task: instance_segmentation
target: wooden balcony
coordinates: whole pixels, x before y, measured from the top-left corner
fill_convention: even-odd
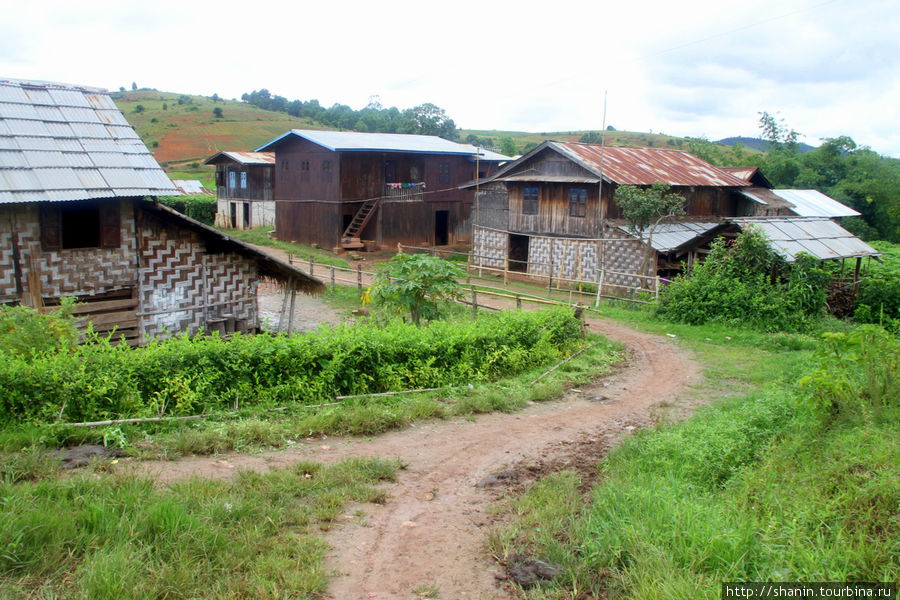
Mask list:
[[[425,185],[424,181],[419,183],[385,183],[383,202],[420,202],[424,201]]]

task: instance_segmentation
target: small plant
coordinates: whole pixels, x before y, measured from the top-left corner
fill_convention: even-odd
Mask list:
[[[383,266],[376,275],[375,281],[367,292],[367,297],[376,303],[391,307],[400,312],[408,313],[413,323],[419,324],[421,319],[432,320],[440,316],[439,302],[460,298],[462,294],[461,287],[457,280],[465,275],[458,265],[439,258],[423,254],[411,255],[400,253]]]
[[[134,112],[137,113],[141,113],[145,111],[145,107],[143,105],[139,104],[135,107]]]
[[[223,112],[222,108],[217,106],[213,110],[213,114],[215,118],[219,119],[223,118]]]

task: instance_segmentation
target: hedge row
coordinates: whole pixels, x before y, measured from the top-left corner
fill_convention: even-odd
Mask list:
[[[160,197],[159,202],[185,215],[210,226],[214,224],[215,216],[217,209],[217,201],[216,196],[200,195],[187,195],[183,196]]]
[[[239,335],[228,341],[215,337],[183,337],[156,342],[142,348],[112,347],[104,343],[82,345],[72,350],[32,358],[7,354],[0,363],[0,418],[10,421],[63,419],[70,422],[101,419],[190,414],[230,409],[236,401],[243,407],[282,405],[288,403],[316,404],[343,395],[446,386],[480,382],[523,371],[558,358],[580,333],[579,323],[568,309],[555,309],[536,313],[514,312],[485,316],[469,324],[437,322],[422,328],[396,322],[384,327],[365,325],[324,330],[301,336]]]

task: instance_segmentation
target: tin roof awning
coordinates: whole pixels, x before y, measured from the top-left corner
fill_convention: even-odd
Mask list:
[[[661,223],[653,233],[650,244],[657,252],[671,252],[690,245],[699,238],[710,236],[718,228],[722,228],[726,224],[719,222],[674,222],[672,223]],[[618,225],[618,229],[630,235],[635,235],[626,225]],[[644,232],[643,242],[649,236],[648,232]]]
[[[831,260],[872,256],[881,256],[879,252],[827,217],[765,217],[763,218],[734,218],[729,220],[743,228],[752,225],[759,227],[768,240],[771,247],[791,263],[800,252],[805,252],[821,260]]]

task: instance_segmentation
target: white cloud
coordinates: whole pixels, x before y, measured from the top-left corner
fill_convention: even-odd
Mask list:
[[[601,127],[604,91],[609,91],[608,123],[618,128],[697,136],[757,135],[758,111],[781,112],[788,125],[806,134],[808,141],[845,134],[884,153],[900,156],[900,134],[894,134],[900,85],[896,56],[900,55],[900,14],[892,0],[768,0],[736,4],[710,0],[616,4],[567,0],[541,3],[461,1],[451,5],[408,0],[388,3],[337,1],[330,3],[221,1],[211,5],[170,0],[137,4],[108,0],[80,3],[57,0],[28,3],[18,1],[2,12],[17,16],[0,23],[0,75],[97,85],[114,89],[135,83],[168,91],[236,97],[262,87],[286,97],[363,107],[371,94],[381,94],[383,105],[403,108],[431,101],[441,107],[463,128],[518,129],[541,132]]]

